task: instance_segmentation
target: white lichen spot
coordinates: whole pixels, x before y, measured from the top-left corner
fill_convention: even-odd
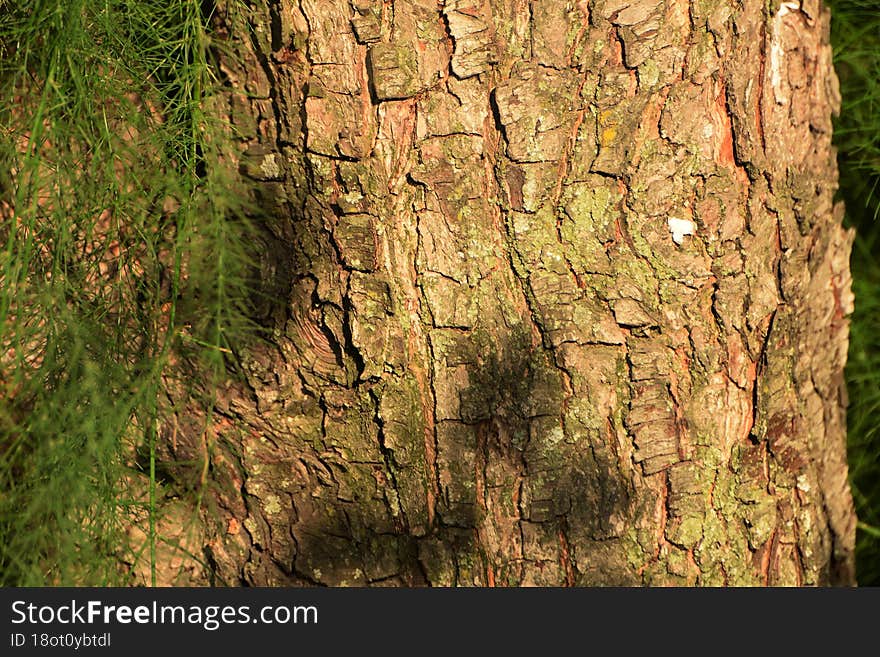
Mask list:
[[[365,198],[359,191],[354,190],[349,192],[342,196],[342,199],[346,202],[351,205],[355,205],[361,202]]]
[[[279,500],[277,496],[270,494],[265,497],[265,503],[264,507],[266,512],[269,514],[277,514],[282,511],[282,507]]]
[[[258,536],[258,531],[259,529],[254,518],[248,517],[242,522],[245,528],[252,537]]]
[[[513,230],[516,235],[522,235],[528,233],[531,229],[531,222],[526,213],[514,213],[518,216],[513,217]]]
[[[805,493],[810,493],[811,487],[805,475],[799,475],[796,480],[796,485],[797,489]]]
[[[277,155],[274,153],[268,153],[264,158],[261,164],[261,171],[267,179],[273,179],[281,177],[281,169],[277,160]]]
[[[545,445],[550,446],[554,446],[559,444],[563,442],[565,438],[564,432],[561,427],[555,427],[548,431],[544,439]]]
[[[693,235],[695,232],[696,226],[693,221],[686,219],[682,219],[670,216],[667,220],[668,222],[668,227],[672,235],[673,241],[678,245],[682,245],[684,236],[689,235]]]
[[[392,489],[393,494],[388,495],[387,499],[392,517],[396,518],[401,517],[401,510],[400,506],[399,501],[396,494]]]
[[[788,1],[786,2],[782,2],[780,5],[777,16],[781,17],[789,13],[800,11],[800,2],[792,1]]]

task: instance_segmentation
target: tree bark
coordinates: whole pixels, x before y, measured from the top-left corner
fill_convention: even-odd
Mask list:
[[[240,354],[247,385],[230,383],[220,396],[207,441],[178,417],[161,435],[174,437],[174,450],[208,458],[210,481],[201,534],[189,547],[205,554],[206,567],[190,581],[266,585],[853,585],[854,514],[847,480],[843,372],[852,304],[848,259],[853,234],[842,229],[831,118],[839,103],[828,38],[829,14],[817,1],[539,0],[269,0],[252,2],[245,25],[221,2],[214,18],[228,94],[228,118],[240,137],[241,184],[262,209],[260,311],[273,339]]]

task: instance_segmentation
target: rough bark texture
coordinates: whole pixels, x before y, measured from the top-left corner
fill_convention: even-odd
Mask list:
[[[211,566],[193,580],[264,585],[798,585],[853,584],[854,515],[847,482],[843,378],[851,298],[848,258],[852,235],[842,230],[830,116],[839,103],[828,38],[829,16],[816,0],[780,3],[775,0],[556,0],[268,0],[252,3],[248,26],[234,22],[220,5],[215,25],[231,50],[222,60],[230,92],[229,118],[241,136],[242,189],[250,189],[264,213],[263,311],[273,342],[241,356],[249,385],[225,390],[207,439],[181,425],[167,428],[177,455],[210,455],[211,491],[197,545]]]

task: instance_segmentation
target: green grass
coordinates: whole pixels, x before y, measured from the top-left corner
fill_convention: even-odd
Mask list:
[[[857,577],[860,585],[880,585],[880,420],[880,295],[880,264],[877,259],[880,242],[880,4],[875,0],[834,0],[829,3],[832,13],[832,40],[835,52],[835,64],[841,84],[842,108],[835,130],[835,141],[839,150],[841,193],[847,208],[847,222],[857,230],[851,262],[856,303],[852,319],[847,381],[850,404],[848,411],[848,437],[850,478],[859,521],[857,537]]]
[[[226,374],[226,353],[249,328],[246,319],[249,229],[242,204],[230,191],[227,149],[229,129],[212,118],[215,89],[206,3],[196,0],[0,0],[0,245],[0,585],[117,584],[129,582],[124,564],[149,557],[154,580],[160,492],[155,476],[156,426],[175,410],[162,402],[163,378],[177,361],[199,370],[199,388],[187,392],[211,408],[212,381]],[[134,518],[143,518],[145,545],[134,545],[127,537]],[[149,453],[149,465],[139,472],[137,453]]]

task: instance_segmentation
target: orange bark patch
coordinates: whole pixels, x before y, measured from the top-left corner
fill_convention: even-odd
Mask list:
[[[558,537],[560,553],[560,558],[561,564],[565,573],[566,581],[567,586],[572,587],[575,585],[575,581],[569,546],[564,531],[560,528],[558,532]]]
[[[710,117],[713,129],[712,140],[713,146],[712,150],[714,159],[719,166],[728,167],[734,170],[739,180],[743,185],[747,185],[749,181],[745,170],[736,163],[734,148],[734,141],[733,128],[726,102],[726,86],[719,82],[714,102],[710,108]]]

